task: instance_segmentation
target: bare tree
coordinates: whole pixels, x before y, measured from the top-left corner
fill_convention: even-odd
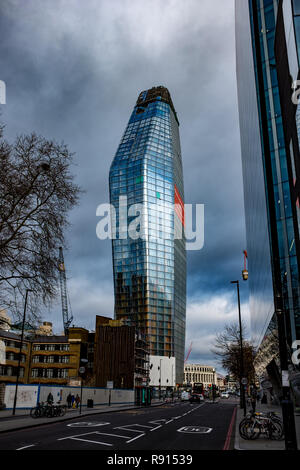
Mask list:
[[[222,333],[217,334],[213,350],[212,351],[218,359],[223,368],[236,380],[240,380],[241,365],[240,334],[239,325],[235,322],[230,324],[226,324]],[[250,341],[243,340],[243,351],[244,377],[248,377],[248,383],[254,381],[255,375],[254,365],[253,364],[255,352],[254,348]],[[246,329],[244,325],[242,325],[243,335],[244,337]]]
[[[5,308],[18,317],[22,313],[23,301],[26,289],[31,289],[29,308],[31,316],[37,316],[38,308],[42,303],[46,304],[57,294],[58,264],[58,247],[65,244],[64,231],[68,224],[67,217],[68,213],[78,202],[80,188],[74,183],[70,168],[72,160],[72,155],[65,144],[59,144],[34,134],[21,136],[11,145],[3,140],[3,126],[0,131],[0,308]]]

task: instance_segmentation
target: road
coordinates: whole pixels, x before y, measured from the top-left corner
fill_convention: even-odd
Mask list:
[[[232,438],[236,401],[223,399],[217,404],[205,403],[182,403],[166,404],[150,408],[122,411],[88,416],[63,422],[52,423],[22,430],[4,433],[0,435],[0,450],[100,450],[110,451],[119,450],[126,451],[149,450],[162,450],[167,451],[182,450],[213,450],[232,449]]]

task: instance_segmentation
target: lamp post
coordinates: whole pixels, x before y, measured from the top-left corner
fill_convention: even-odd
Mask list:
[[[15,391],[14,402],[12,415],[15,415],[16,406],[17,400],[17,396],[19,380],[20,372],[20,367],[22,351],[23,344],[24,332],[26,313],[28,294],[28,292],[31,292],[31,289],[26,289],[25,300],[23,317],[22,324],[21,338],[19,352],[18,362],[17,373]]]
[[[275,307],[277,322],[279,346],[280,363],[282,378],[282,398],[281,402],[285,439],[285,444],[286,450],[297,450],[297,438],[295,424],[294,409],[290,389],[288,365],[288,355],[286,339],[287,338],[286,319],[286,314],[281,293],[282,292],[278,289],[275,296]]]
[[[162,360],[160,358],[160,368],[159,366],[160,372],[159,387],[159,399],[161,399],[161,364]]]
[[[245,394],[245,390],[243,382],[244,368],[243,346],[242,330],[241,313],[240,302],[239,283],[238,279],[237,281],[231,281],[231,284],[236,284],[237,288],[238,305],[239,319],[239,325],[240,347],[240,395],[241,393],[240,400],[240,405],[242,409],[243,407],[244,412],[244,416],[246,416],[246,405]]]

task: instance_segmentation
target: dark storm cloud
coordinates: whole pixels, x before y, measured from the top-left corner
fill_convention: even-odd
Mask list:
[[[233,0],[225,0],[153,1],[58,1],[11,1],[1,5],[0,25],[1,37],[1,78],[7,84],[7,105],[3,106],[2,118],[6,125],[6,136],[11,139],[18,133],[34,131],[59,141],[64,140],[75,153],[74,170],[77,180],[86,192],[79,206],[71,214],[72,225],[67,234],[68,250],[65,255],[69,276],[69,290],[76,322],[93,329],[95,314],[113,315],[113,292],[110,242],[100,242],[96,237],[96,206],[108,200],[108,175],[111,162],[139,92],[159,84],[169,87],[179,117],[185,185],[185,202],[205,204],[205,244],[203,250],[188,254],[188,286],[187,343],[192,339],[192,331],[197,331],[198,344],[193,353],[194,360],[204,361],[210,358],[206,339],[222,326],[227,315],[218,315],[216,322],[203,306],[234,311],[236,301],[230,279],[239,277],[243,261],[242,252],[245,247],[242,186],[235,77],[234,22]],[[58,298],[52,312],[47,312],[60,331],[61,322]],[[246,302],[246,289],[242,294]]]

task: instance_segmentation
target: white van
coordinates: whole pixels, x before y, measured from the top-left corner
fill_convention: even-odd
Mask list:
[[[190,393],[186,391],[183,391],[181,394],[181,401],[188,401],[190,398]]]

